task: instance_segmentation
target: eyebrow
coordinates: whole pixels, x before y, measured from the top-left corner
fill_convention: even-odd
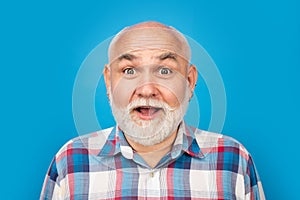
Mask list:
[[[133,60],[138,58],[134,55],[127,53],[123,54],[117,59],[120,61],[124,59],[127,60],[131,61],[132,60]]]
[[[161,60],[171,59],[175,61],[177,61],[177,55],[175,53],[169,52],[165,52],[167,53],[164,53],[159,56],[156,57]],[[120,56],[118,58],[119,61],[123,60],[123,59],[131,61],[138,58],[136,57],[138,56],[136,56],[132,54],[126,53],[124,54],[123,54]]]
[[[167,53],[164,53],[157,57],[161,60],[172,59],[176,61],[177,61],[177,55],[175,53],[169,52],[165,52]]]

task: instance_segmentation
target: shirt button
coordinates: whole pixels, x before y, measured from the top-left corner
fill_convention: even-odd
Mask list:
[[[150,172],[150,177],[153,178],[154,176],[154,172]]]

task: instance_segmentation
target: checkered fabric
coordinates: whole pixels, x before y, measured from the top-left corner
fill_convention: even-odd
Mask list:
[[[41,193],[40,199],[68,199],[73,200],[96,199],[178,199],[221,200],[265,200],[263,189],[251,156],[241,144],[230,137],[189,127],[183,121],[179,129],[178,134],[171,151],[161,159],[155,168],[149,167],[139,154],[134,151],[127,143],[122,131],[116,127],[107,129],[73,139],[64,145],[55,156],[47,173]]]

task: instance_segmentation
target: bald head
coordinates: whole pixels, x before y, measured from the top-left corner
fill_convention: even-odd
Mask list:
[[[145,28],[158,28],[173,29],[169,26],[167,26],[161,23],[153,21],[145,21],[147,22],[142,22],[129,27],[124,28],[127,29]]]
[[[110,45],[109,50],[109,59],[110,63],[124,54],[135,51],[149,49],[159,49],[169,51],[174,53],[189,61],[191,56],[190,48],[186,39],[181,33],[172,27],[156,22],[149,21],[151,22],[144,22],[125,28],[118,33],[113,39]]]

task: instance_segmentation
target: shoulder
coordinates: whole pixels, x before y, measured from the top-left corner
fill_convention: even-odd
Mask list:
[[[203,153],[204,157],[204,162],[209,162],[209,164],[214,170],[218,170],[218,172],[222,172],[222,177],[223,181],[227,179],[233,180],[232,177],[236,176],[235,180],[237,180],[237,188],[243,185],[245,192],[250,200],[250,195],[253,195],[253,198],[265,199],[264,196],[262,187],[259,176],[254,163],[253,159],[251,155],[244,146],[244,145],[232,137],[216,133],[196,129],[195,133],[195,137],[200,148]],[[255,196],[260,196],[260,198]]]
[[[113,127],[105,129],[80,136],[74,138],[65,143],[59,150],[56,155],[56,157],[62,156],[63,155],[69,150],[81,149],[85,149],[88,151],[92,152],[96,150],[100,150],[106,141],[113,128]]]
[[[55,158],[55,162],[58,169],[64,169],[67,167],[68,163],[72,162],[74,165],[77,161],[80,162],[84,159],[88,159],[91,156],[97,155],[100,151],[106,142],[108,137],[113,129],[113,127],[98,131],[92,133],[79,136],[70,140],[63,145],[56,154],[54,160]]]
[[[195,132],[195,137],[199,146],[204,154],[216,153],[221,153],[230,152],[230,153],[239,155],[245,158],[245,159],[249,159],[250,154],[247,150],[244,145],[237,140],[229,136],[218,133],[211,132],[198,129],[196,129]]]

